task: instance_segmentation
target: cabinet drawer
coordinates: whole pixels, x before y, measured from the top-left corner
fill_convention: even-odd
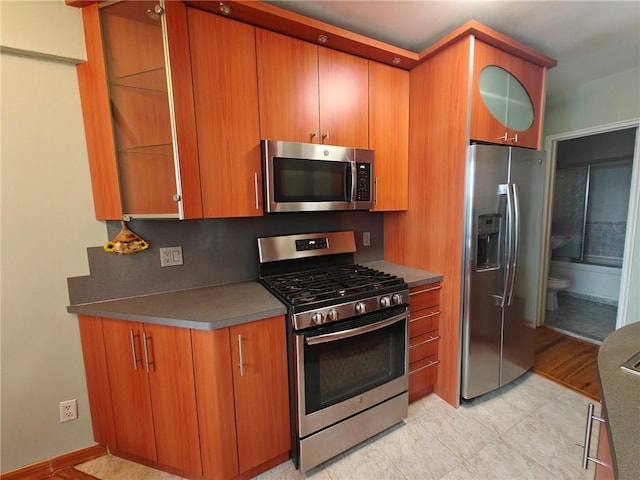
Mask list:
[[[438,329],[439,313],[440,315],[439,309],[430,309],[419,312],[416,314],[410,314],[409,327],[409,338],[413,338],[433,331]]]
[[[425,360],[417,363],[414,367],[410,366],[409,373],[408,390],[410,403],[432,392],[437,379],[437,366],[439,362],[435,355]]]
[[[410,340],[409,353],[409,363],[410,365],[418,361],[438,353],[438,343],[439,337],[436,332],[431,332],[429,333]]]
[[[437,284],[430,284],[410,289],[410,297],[409,302],[411,311],[416,311],[427,308],[433,307],[439,305],[440,291],[441,287],[439,283]]]

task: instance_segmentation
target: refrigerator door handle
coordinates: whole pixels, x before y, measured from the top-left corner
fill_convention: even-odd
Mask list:
[[[505,246],[504,261],[504,268],[503,293],[502,297],[501,308],[504,308],[507,303],[511,284],[513,263],[513,223],[514,219],[513,208],[513,192],[509,183],[503,186],[505,187],[504,192],[507,198],[506,207],[505,238],[504,242]],[[503,191],[501,187],[499,191]]]
[[[509,250],[512,252],[511,265],[511,276],[507,298],[507,305],[512,305],[516,282],[517,275],[520,237],[520,212],[519,189],[517,184],[510,184],[512,192],[512,211],[513,215],[512,220],[510,223],[512,246]]]

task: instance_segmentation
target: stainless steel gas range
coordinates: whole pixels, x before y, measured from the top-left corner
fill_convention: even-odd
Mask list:
[[[348,231],[258,238],[260,282],[287,305],[289,322],[288,335],[290,390],[292,410],[292,457],[297,468],[304,472],[406,418],[408,407],[408,286],[401,278],[353,263],[356,249],[354,232]]]

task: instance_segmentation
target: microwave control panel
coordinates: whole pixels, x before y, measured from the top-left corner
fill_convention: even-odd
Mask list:
[[[355,201],[371,201],[371,163],[356,163],[356,194]]]

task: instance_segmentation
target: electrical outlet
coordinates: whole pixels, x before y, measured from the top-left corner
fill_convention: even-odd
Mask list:
[[[78,419],[77,403],[76,399],[64,401],[59,403],[59,408],[60,422],[66,422]]]
[[[371,239],[370,238],[370,232],[363,232],[363,238],[362,236],[363,242],[363,246],[370,246]]]
[[[160,248],[161,267],[183,265],[182,249],[181,245],[176,247],[170,247]]]

